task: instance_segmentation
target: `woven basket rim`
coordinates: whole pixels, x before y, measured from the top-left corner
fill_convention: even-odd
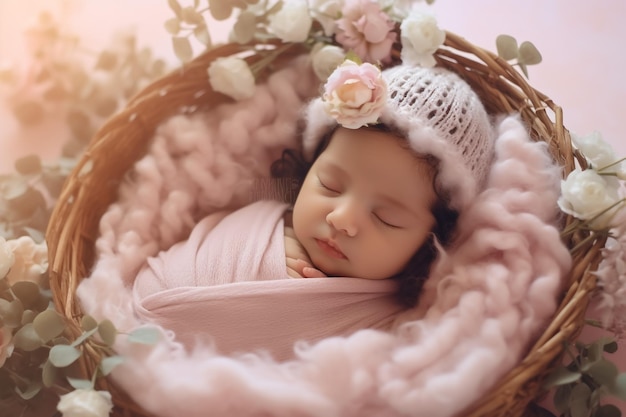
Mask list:
[[[210,91],[206,69],[213,59],[241,52],[241,45],[225,44],[199,56],[179,69],[154,82],[129,101],[122,111],[107,121],[94,137],[65,184],[51,217],[46,235],[49,249],[50,284],[57,309],[70,320],[70,332],[75,336],[79,334],[82,312],[75,294],[80,281],[87,276],[93,264],[99,220],[106,209],[116,198],[117,187],[123,176],[145,152],[156,127],[184,106],[194,106],[200,111],[207,111],[229,100],[223,95]],[[444,46],[435,53],[436,63],[461,75],[480,95],[491,114],[519,112],[530,129],[533,139],[546,142],[553,158],[563,169],[563,175],[567,175],[578,164],[585,164],[582,156],[573,150],[569,134],[563,123],[562,109],[547,96],[533,88],[525,78],[509,63],[492,52],[482,48],[451,32],[447,32]],[[571,341],[578,335],[584,323],[584,316],[590,294],[595,287],[595,277],[589,272],[598,264],[604,241],[596,239],[582,255],[575,257],[567,288],[553,320],[529,350],[522,362],[505,376],[488,395],[478,401],[465,415],[473,417],[484,416],[520,416],[526,407],[541,391],[541,382],[550,366],[558,360],[563,351],[564,342]],[[113,394],[117,415],[149,416],[109,380],[102,380],[99,385]],[[80,364],[86,376],[92,374],[99,359],[98,350],[87,344]],[[292,57],[307,52],[300,45],[292,44],[276,66],[277,69]],[[564,242],[571,248],[585,236],[574,235]],[[570,224],[574,219],[564,215],[564,225]],[[396,45],[393,59],[399,60],[399,49]],[[163,101],[161,92],[166,90],[168,102]],[[269,45],[275,47],[287,45],[279,42]],[[198,95],[198,85],[207,91]],[[252,62],[257,58],[253,55],[246,58]],[[120,158],[111,158],[112,153]]]

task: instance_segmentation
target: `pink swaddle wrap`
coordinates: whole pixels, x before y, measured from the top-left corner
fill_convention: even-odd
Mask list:
[[[288,205],[274,201],[260,201],[233,212],[221,211],[207,216],[192,230],[189,239],[148,260],[148,265],[139,272],[134,284],[135,310],[141,319],[157,323],[175,333],[176,339],[191,347],[198,342],[213,341],[220,352],[225,353],[268,350],[278,359],[293,357],[293,345],[297,340],[316,341],[329,336],[346,335],[363,328],[387,329],[401,308],[392,300],[396,282],[346,278],[292,279],[286,274],[283,214]]]

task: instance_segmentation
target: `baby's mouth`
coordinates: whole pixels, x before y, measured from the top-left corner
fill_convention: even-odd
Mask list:
[[[318,246],[321,250],[329,256],[338,259],[347,259],[346,255],[345,255],[335,243],[329,240],[315,239]]]

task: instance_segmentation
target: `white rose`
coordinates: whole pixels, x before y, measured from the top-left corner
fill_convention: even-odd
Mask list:
[[[62,396],[57,406],[57,410],[61,412],[64,417],[107,417],[110,413],[113,405],[110,393],[106,391],[98,391],[86,389],[78,389]]]
[[[210,84],[215,91],[228,95],[236,100],[240,100],[248,98],[254,94],[255,86],[255,78],[248,64],[242,59],[234,57],[221,57],[212,62],[208,69],[209,79]]]
[[[595,131],[590,134],[585,136],[579,136],[572,133],[572,141],[575,146],[586,158],[592,165],[593,169],[600,169],[615,163],[618,159],[612,147],[608,142],[604,141],[600,132]],[[611,166],[606,172],[616,172],[620,177],[626,175],[626,168],[624,162]]]
[[[592,220],[591,226],[598,229],[608,226],[618,207],[608,210],[610,207],[614,206],[619,202],[620,198],[617,187],[615,187],[613,182],[609,182],[594,170],[590,169],[584,170],[576,169],[568,175],[567,179],[561,182],[561,196],[557,202],[562,211],[582,220]]]
[[[312,57],[312,64],[314,72],[321,81],[326,81],[330,75],[345,59],[346,52],[340,47],[332,45],[326,45],[319,43],[316,44],[311,53]]]
[[[306,0],[291,0],[285,2],[280,10],[270,18],[269,29],[279,38],[285,42],[304,42],[308,37],[312,24],[312,18],[309,12]]]
[[[426,67],[433,67],[436,63],[433,55],[438,48],[442,45],[445,39],[445,32],[438,27],[436,19],[431,14],[415,12],[403,20],[400,27],[402,48],[401,55],[403,63],[411,65],[420,65]]]
[[[312,17],[322,25],[325,36],[333,36],[336,25],[336,21],[341,15],[341,11],[344,5],[345,0],[311,0],[310,3],[311,13]]]
[[[0,279],[4,278],[7,274],[13,265],[15,261],[15,257],[11,248],[3,237],[0,237]]]
[[[16,239],[9,240],[6,245],[12,250],[15,261],[7,277],[10,284],[20,281],[31,281],[39,284],[42,274],[46,272],[48,268],[47,244],[44,242],[37,244],[31,237],[23,236]]]

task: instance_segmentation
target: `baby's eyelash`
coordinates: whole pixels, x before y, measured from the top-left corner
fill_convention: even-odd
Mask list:
[[[379,221],[385,225],[392,228],[396,229],[400,229],[402,227],[392,224],[388,223],[375,213],[373,213],[374,217]]]

